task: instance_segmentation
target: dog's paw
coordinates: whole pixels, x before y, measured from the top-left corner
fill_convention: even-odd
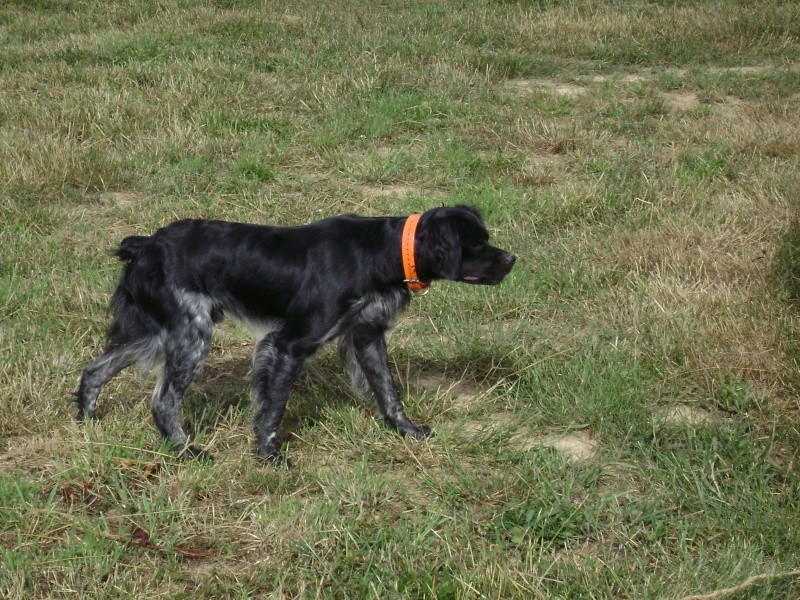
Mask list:
[[[79,411],[76,418],[79,424],[94,423],[98,423],[100,420],[97,415],[93,412],[83,411]]]
[[[206,464],[213,464],[215,460],[212,454],[207,451],[192,445],[188,445],[179,452],[179,458],[186,460],[194,460]]]
[[[284,454],[277,450],[266,453],[259,453],[258,456],[259,461],[263,464],[271,466],[277,470],[288,470],[292,468],[292,463]]]
[[[430,427],[426,425],[415,426],[400,431],[403,436],[407,436],[415,440],[421,440],[428,437],[432,436],[432,431]]]

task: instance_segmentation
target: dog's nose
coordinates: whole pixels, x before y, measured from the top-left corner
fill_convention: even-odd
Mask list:
[[[506,267],[510,270],[514,264],[516,260],[517,257],[515,255],[508,253],[504,256],[504,262]]]

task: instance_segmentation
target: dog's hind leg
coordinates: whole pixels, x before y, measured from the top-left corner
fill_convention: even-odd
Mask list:
[[[393,379],[389,365],[384,330],[380,328],[364,325],[354,327],[340,339],[340,353],[350,374],[351,380],[356,388],[363,388],[365,380],[375,398],[379,411],[387,424],[402,434],[421,439],[431,434],[430,427],[424,425],[418,426],[408,419],[403,408],[399,391]]]
[[[79,388],[76,394],[78,407],[78,419],[83,421],[96,419],[96,403],[101,390],[107,382],[121,371],[135,362],[140,358],[140,354],[136,352],[134,348],[126,346],[112,346],[107,347],[105,352],[89,364],[84,371],[81,377]]]
[[[189,456],[210,459],[210,455],[188,444],[188,437],[182,425],[182,406],[184,394],[202,366],[210,350],[213,324],[206,301],[184,298],[179,300],[185,312],[182,319],[168,331],[164,346],[164,366],[153,395],[152,404],[152,414],[156,425],[163,437],[168,440],[176,450]]]
[[[121,371],[136,362],[140,362],[145,369],[149,369],[162,353],[163,339],[163,329],[150,313],[134,301],[123,280],[110,302],[115,315],[114,320],[108,331],[107,344],[104,353],[92,361],[84,370],[77,393],[78,419],[83,420],[96,419],[96,405],[99,394],[107,382]]]

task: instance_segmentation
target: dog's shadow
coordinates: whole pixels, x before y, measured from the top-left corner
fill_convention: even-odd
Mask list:
[[[252,410],[250,394],[250,362],[242,357],[216,357],[212,356],[187,392],[184,405],[185,416],[189,431],[210,436],[235,420],[239,428],[243,422],[249,428],[252,422]],[[359,397],[352,389],[347,375],[334,349],[323,349],[305,365],[292,388],[279,435],[285,441],[301,430],[326,421],[325,412],[344,406],[354,406],[377,415],[377,410],[372,399]],[[392,366],[402,394],[436,394],[436,388],[446,389],[450,383],[455,387],[463,380],[489,382],[503,377],[488,375],[479,365],[492,362],[487,357],[459,356],[440,361],[411,356],[406,353],[398,353],[398,363]],[[430,413],[428,417],[433,419],[438,411],[434,406],[417,406],[417,410]],[[430,396],[425,401],[426,405],[431,401]]]
[[[215,359],[211,357],[187,392],[184,401],[184,414],[190,429],[196,432],[210,432],[219,428],[222,423],[233,418],[242,417],[249,425],[252,417],[252,406],[250,394],[251,365],[249,361],[238,358]],[[311,426],[323,420],[323,411],[332,406],[354,404],[370,405],[368,400],[361,399],[352,391],[344,369],[337,357],[327,352],[322,352],[306,363],[293,386],[289,398],[285,415],[281,425],[282,437],[307,426]]]

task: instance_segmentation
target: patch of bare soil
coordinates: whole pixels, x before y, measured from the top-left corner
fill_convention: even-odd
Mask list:
[[[571,98],[579,97],[590,90],[590,86],[573,83],[568,83],[542,79],[516,79],[510,81],[506,84],[509,89],[518,93],[547,92],[560,96]],[[670,92],[662,94],[666,104],[674,110],[683,111],[693,110],[700,104],[696,94],[691,92]],[[631,84],[646,81],[646,77],[642,75],[628,74],[618,78],[613,78],[601,75],[591,77],[587,81],[589,85],[610,82],[616,82],[624,84]]]
[[[559,82],[543,79],[514,79],[506,83],[507,87],[512,90],[524,93],[539,92],[543,91],[552,93],[558,95],[573,98],[583,94],[588,90],[585,86],[569,83]]]
[[[734,96],[726,96],[723,102],[715,105],[716,109],[725,116],[730,117],[743,110],[747,105],[740,99]]]
[[[420,196],[424,194],[423,187],[413,184],[403,184],[373,185],[365,184],[359,186],[359,190],[364,197],[370,198],[403,197],[411,195],[414,196]]]
[[[695,109],[700,103],[696,94],[689,92],[670,92],[662,94],[666,104],[673,110],[682,111],[689,111]]]
[[[648,73],[627,73],[622,75],[597,75],[585,77],[580,77],[578,82],[563,82],[541,78],[524,78],[508,80],[505,84],[506,89],[520,93],[548,92],[561,96],[572,98],[580,96],[590,91],[592,85],[605,83],[630,85],[649,81],[656,75]],[[667,105],[676,111],[687,111],[692,110],[700,104],[696,94],[691,92],[667,92],[662,95]],[[712,67],[706,69],[706,73],[715,74],[761,75],[772,72],[777,68],[769,65],[762,66]],[[685,69],[667,69],[667,73],[681,77],[689,76],[689,71]],[[732,110],[738,107],[736,99],[730,98],[723,103],[724,110]],[[799,70],[796,66],[792,70]]]
[[[460,433],[470,436],[491,434],[506,431],[514,431],[509,440],[509,444],[512,450],[523,453],[539,448],[549,448],[557,451],[562,454],[571,462],[576,462],[592,459],[596,454],[598,445],[589,431],[585,430],[558,434],[544,434],[529,427],[519,425],[515,416],[510,413],[495,413],[480,421],[475,420],[469,421],[461,426]]]
[[[472,419],[459,425],[458,433],[472,438],[478,435],[490,435],[507,430],[512,430],[517,429],[514,415],[510,413],[495,413],[480,419]]]
[[[475,385],[463,380],[458,380],[454,381],[442,375],[436,374],[429,374],[418,377],[416,383],[416,388],[427,393],[447,396],[453,408],[466,412],[477,402],[491,390],[483,390]]]
[[[563,454],[569,461],[574,462],[591,459],[595,456],[597,448],[597,442],[593,439],[588,431],[581,431],[571,432],[559,435],[550,435],[542,437],[523,431],[512,437],[512,441],[519,451],[528,451],[537,447],[551,448]]]
[[[142,203],[142,196],[136,193],[128,192],[104,192],[90,202],[74,205],[67,208],[67,218],[76,221],[83,221],[90,217],[94,221],[98,223],[105,222],[104,228],[112,238],[119,238],[136,234],[136,229],[121,215],[129,213]]]
[[[602,75],[593,76],[588,80],[592,83],[596,83],[617,82],[627,84],[637,83],[647,80],[647,77],[639,74],[626,74],[619,77],[613,77]]]
[[[710,67],[706,69],[708,73],[717,74],[733,73],[736,74],[756,74],[754,75],[769,73],[776,69],[774,68],[776,67],[760,65],[762,66],[749,66],[727,67]]]
[[[550,185],[558,182],[562,171],[560,167],[563,162],[562,155],[543,152],[539,152],[528,156],[527,162],[516,177],[517,182],[523,184],[533,187],[540,187]]]
[[[129,192],[104,192],[100,197],[102,204],[121,208],[135,206],[139,201],[140,197],[138,194]]]
[[[680,404],[660,409],[656,414],[658,419],[667,424],[677,424],[696,425],[709,422],[712,418],[712,414],[701,408]]]

